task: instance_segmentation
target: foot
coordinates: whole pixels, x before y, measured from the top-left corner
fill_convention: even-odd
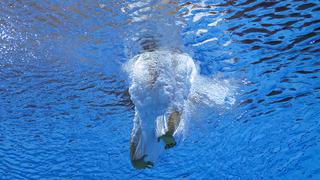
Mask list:
[[[173,148],[177,143],[176,142],[173,136],[171,135],[166,135],[166,134],[158,138],[158,142],[162,139],[165,143],[165,149]]]
[[[148,155],[145,155],[139,159],[133,160],[132,161],[132,165],[137,169],[139,169],[152,168],[154,164],[152,163],[154,162],[149,161],[145,161],[144,158]]]

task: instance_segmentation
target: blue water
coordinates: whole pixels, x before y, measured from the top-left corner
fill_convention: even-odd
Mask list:
[[[155,7],[156,1],[109,1],[94,0],[90,1],[44,1],[36,0],[26,1],[6,0],[0,2],[0,179],[160,179],[165,178],[184,179],[320,179],[320,59],[320,1],[265,1],[261,0],[233,1],[212,0],[204,1],[172,1],[162,9],[152,10],[147,7]],[[198,108],[195,118],[189,126],[185,140],[175,147],[164,152],[152,169],[136,170],[131,166],[129,155],[129,144],[134,108],[127,90],[129,86],[127,75],[121,66],[141,50],[139,39],[151,34],[161,43],[171,48],[177,48],[191,55],[193,59],[199,65],[201,75],[209,77],[218,77],[232,81],[237,88],[236,101],[233,107],[214,109],[208,107]],[[153,18],[143,19],[143,14]]]

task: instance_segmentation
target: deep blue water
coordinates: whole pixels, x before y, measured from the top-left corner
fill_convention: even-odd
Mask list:
[[[177,1],[160,10],[149,10],[148,7],[154,7],[155,1],[109,1],[91,0],[83,1],[33,0],[29,1],[5,0],[0,2],[0,179],[138,179],[142,178],[211,179],[320,179],[320,44],[320,1],[264,1],[260,0],[232,1],[213,0],[203,1]],[[190,54],[200,67],[201,74],[205,76],[216,76],[233,80],[238,87],[235,105],[231,109],[213,110],[206,108],[198,110],[198,119],[191,123],[186,139],[177,146],[163,153],[152,169],[136,170],[130,165],[129,144],[134,109],[128,93],[128,78],[122,69],[122,65],[139,52],[140,44],[139,40],[147,34],[153,34],[158,41],[171,47],[177,47]],[[167,11],[175,10],[167,16],[160,16]],[[155,18],[143,20],[144,14]]]

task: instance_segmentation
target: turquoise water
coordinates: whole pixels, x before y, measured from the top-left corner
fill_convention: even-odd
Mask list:
[[[320,79],[319,43],[320,35],[320,5],[318,1],[261,1],[257,0],[239,1],[175,1],[159,6],[157,1],[71,1],[13,1],[0,1],[0,179],[139,179],[143,178],[158,179],[170,178],[183,179],[320,179],[320,122]],[[129,79],[122,67],[128,60],[141,52],[143,43],[151,37],[161,46],[189,54],[198,65],[200,74],[205,77],[214,77],[220,80],[228,80],[236,90],[234,105],[220,106],[206,103],[196,109],[189,125],[185,139],[175,147],[162,153],[152,169],[136,170],[131,165],[129,155],[129,143],[134,114],[134,106],[128,93]],[[207,91],[214,93],[218,89],[211,89]]]

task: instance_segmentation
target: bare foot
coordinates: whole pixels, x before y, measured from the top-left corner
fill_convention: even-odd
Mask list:
[[[166,134],[158,138],[158,143],[161,139],[165,142],[166,146],[165,144],[165,149],[173,148],[176,144],[176,142],[173,136],[171,135]]]
[[[149,161],[145,161],[144,158],[148,155],[145,155],[139,159],[133,160],[132,161],[133,168],[134,167],[137,169],[139,169],[152,168],[154,164],[152,163],[154,162]]]

